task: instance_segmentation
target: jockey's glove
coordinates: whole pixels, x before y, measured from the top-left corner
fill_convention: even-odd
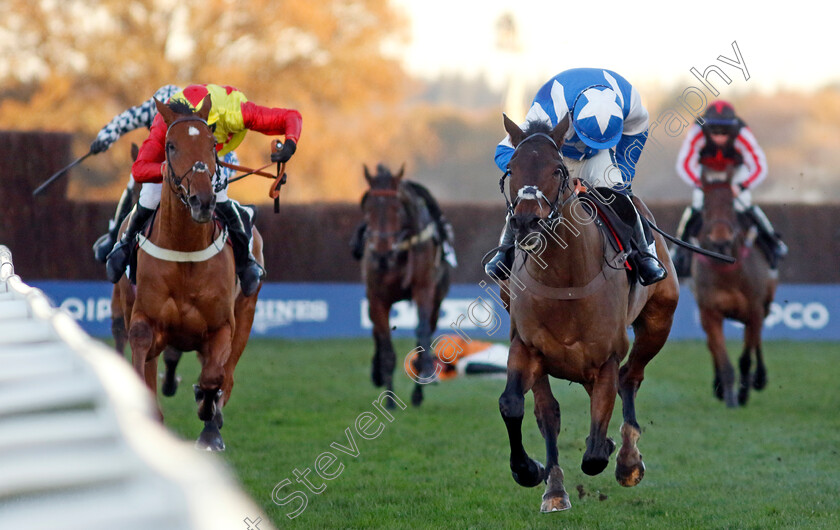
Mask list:
[[[287,162],[296,151],[296,145],[295,140],[287,139],[280,150],[272,152],[270,158],[272,162],[278,162],[282,163]]]
[[[106,140],[98,138],[91,143],[90,148],[90,152],[93,154],[97,154],[105,151],[109,148],[110,144]]]

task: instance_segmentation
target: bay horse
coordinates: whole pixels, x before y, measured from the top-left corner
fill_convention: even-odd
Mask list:
[[[762,351],[762,327],[774,298],[778,280],[777,274],[757,246],[757,229],[743,216],[736,214],[735,203],[737,194],[733,187],[734,168],[730,166],[726,171],[713,171],[705,167],[701,173],[701,183],[704,194],[702,213],[702,226],[698,235],[699,244],[703,248],[737,258],[734,263],[724,264],[695,253],[692,259],[692,289],[700,311],[700,320],[707,337],[707,344],[712,356],[714,371],[713,392],[730,407],[747,404],[750,388],[761,390],[766,387],[767,377]],[[723,325],[726,318],[744,323],[744,348],[739,360],[740,382],[736,401],[734,390],[735,374],[726,349]],[[751,374],[753,354],[756,360],[755,371]]]
[[[402,300],[411,300],[416,304],[418,318],[416,358],[406,357],[406,371],[416,384],[411,400],[418,407],[423,399],[423,385],[435,381],[431,339],[437,325],[441,304],[448,292],[450,284],[450,266],[442,257],[442,234],[438,234],[437,227],[423,196],[432,197],[427,193],[418,192],[418,184],[403,180],[404,165],[396,175],[380,163],[374,176],[364,165],[364,175],[370,187],[361,200],[367,229],[362,266],[362,276],[369,305],[369,317],[373,325],[373,336],[375,347],[371,375],[374,386],[393,391],[393,375],[396,364],[396,356],[391,339],[389,320],[392,304]],[[389,398],[388,405],[393,407],[393,403]]]
[[[667,341],[679,295],[679,285],[663,239],[656,234],[656,250],[670,276],[648,287],[630,281],[622,265],[625,253],[618,262],[608,253],[611,248],[594,218],[583,215],[585,199],[578,197],[578,183],[570,177],[560,151],[570,122],[568,116],[554,128],[543,122],[530,122],[524,131],[504,115],[505,128],[515,149],[508,166],[510,223],[516,234],[516,259],[502,296],[510,314],[511,326],[506,386],[498,402],[510,442],[510,466],[515,482],[528,488],[547,482],[541,506],[542,513],[571,508],[558,458],[557,436],[560,430],[560,408],[550,389],[549,376],[580,383],[590,396],[591,423],[581,467],[585,474],[596,475],[605,469],[616,444],[607,434],[617,392],[623,403],[622,445],[617,457],[615,477],[622,486],[635,486],[643,477],[645,468],[637,444],[641,431],[636,418],[635,399],[646,367]],[[522,442],[525,393],[533,391],[537,424],[546,443],[546,466],[528,456]],[[637,197],[633,199],[639,210],[651,221],[652,215]],[[635,336],[628,358],[629,339],[626,327],[633,325]]]
[[[133,365],[151,390],[156,393],[158,356],[166,345],[181,351],[197,351],[201,370],[195,393],[199,417],[205,425],[196,445],[207,450],[219,451],[225,448],[220,429],[223,423],[222,408],[229,401],[234,381],[233,373],[249,338],[259,291],[248,297],[243,295],[236,278],[232,248],[225,243],[226,233],[213,218],[215,195],[211,181],[216,169],[215,139],[206,121],[211,105],[209,94],[195,113],[187,105],[155,103],[167,126],[165,148],[166,160],[162,166],[163,182],[160,204],[148,237],[142,238],[136,260],[136,288],[132,287],[127,276],[121,279],[120,284]],[[259,263],[263,263],[261,235],[254,227],[253,253]]]

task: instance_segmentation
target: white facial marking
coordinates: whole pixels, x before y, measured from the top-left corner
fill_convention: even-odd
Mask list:
[[[196,128],[192,126],[190,126],[188,130],[188,134],[191,136],[196,136],[200,134],[199,130]]]

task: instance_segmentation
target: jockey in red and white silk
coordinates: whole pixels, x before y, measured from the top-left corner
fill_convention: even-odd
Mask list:
[[[249,130],[260,132],[267,135],[284,135],[285,139],[282,150],[270,154],[273,162],[286,162],[294,153],[301,133],[302,119],[298,110],[266,107],[249,102],[242,92],[232,86],[208,85],[190,85],[171,97],[170,101],[178,100],[196,108],[209,93],[212,105],[207,121],[212,127],[217,143],[217,151],[220,157],[227,155],[240,144]],[[133,179],[143,184],[138,203],[131,215],[127,229],[108,257],[106,270],[110,281],[116,283],[125,271],[129,256],[129,245],[159,204],[162,187],[161,165],[165,160],[164,149],[167,127],[161,115],[157,115],[153,121],[149,136],[143,143],[132,169]],[[216,195],[215,211],[227,228],[233,243],[237,274],[244,294],[248,297],[256,291],[265,272],[251,254],[253,210],[227,197],[228,173],[218,166],[213,182]]]
[[[689,130],[679,152],[676,164],[677,174],[693,189],[692,204],[684,211],[677,233],[678,237],[687,242],[699,233],[704,196],[701,184],[701,172],[703,168],[713,171],[724,171],[734,165],[735,171],[732,181],[737,193],[734,204],[736,211],[744,213],[751,218],[759,230],[761,236],[774,250],[775,258],[770,265],[775,265],[776,261],[787,254],[787,248],[773,228],[768,218],[758,206],[752,204],[751,189],[763,181],[767,175],[767,164],[765,155],[749,127],[736,114],[733,106],[726,101],[718,100],[710,103],[703,116]],[[690,258],[686,250],[677,246],[673,252],[673,260],[679,276],[684,277],[690,275]]]

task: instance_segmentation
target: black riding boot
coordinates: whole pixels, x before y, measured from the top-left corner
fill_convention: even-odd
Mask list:
[[[507,279],[511,268],[513,264],[515,236],[514,230],[510,228],[509,220],[506,219],[505,225],[499,241],[499,247],[496,253],[485,266],[485,273],[490,276],[500,280]]]
[[[701,211],[689,206],[684,211],[677,229],[677,237],[683,241],[688,242],[691,238],[696,236],[699,231],[702,219]],[[671,253],[673,262],[677,273],[678,278],[689,277],[691,272],[691,259],[689,250],[678,245],[675,245]]]
[[[636,219],[634,230],[633,244],[636,246],[631,253],[630,258],[637,272],[641,285],[646,286],[654,284],[666,278],[667,272],[660,262],[655,256],[655,245],[652,234],[647,234],[639,213],[636,210]]]
[[[117,237],[117,234],[123,221],[131,209],[134,189],[127,187],[123,192],[119,200],[114,217],[109,223],[109,231],[98,238],[93,246],[95,259],[101,263],[105,263],[108,255],[112,250]]]
[[[775,268],[779,260],[788,254],[788,248],[782,240],[763,211],[756,205],[752,205],[744,211],[755,224],[759,231],[760,237],[766,241],[772,249],[775,259],[771,260],[771,266]]]
[[[251,296],[256,292],[262,279],[265,275],[265,271],[256,261],[250,251],[251,227],[251,220],[247,214],[243,215],[232,200],[216,203],[215,210],[219,217],[226,226],[233,245],[236,273],[239,278],[242,291],[245,296]]]
[[[130,256],[131,248],[138,234],[142,229],[155,210],[146,208],[138,204],[129,212],[129,220],[125,231],[120,239],[114,246],[113,250],[107,255],[106,262],[106,274],[110,283],[117,283],[125,272]]]
[[[365,233],[367,226],[366,222],[362,221],[355,230],[349,244],[351,248],[351,253],[354,259],[358,261],[362,259],[364,252]]]

